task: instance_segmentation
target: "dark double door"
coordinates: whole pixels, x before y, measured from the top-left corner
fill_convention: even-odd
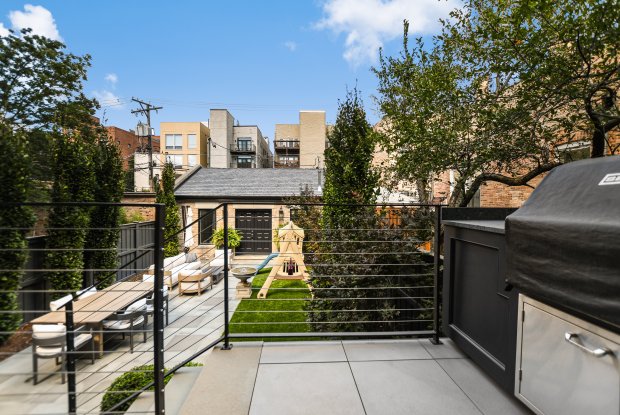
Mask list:
[[[245,253],[259,254],[266,253],[271,253],[272,243],[272,225],[271,210],[239,209],[235,213],[235,228],[242,233],[243,237],[241,241],[241,245],[236,249],[236,253],[242,254]]]

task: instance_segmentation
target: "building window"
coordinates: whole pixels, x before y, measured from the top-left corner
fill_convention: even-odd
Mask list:
[[[166,149],[173,149],[178,150],[182,149],[182,135],[180,134],[167,134],[165,135],[166,145]]]
[[[196,134],[189,134],[187,135],[188,141],[188,149],[195,149],[197,145],[196,140]]]
[[[197,160],[196,155],[188,155],[188,166],[190,167],[194,167],[196,164]]]
[[[206,244],[210,244],[213,233],[216,226],[216,217],[214,209],[199,209],[198,211],[199,219],[198,223],[199,227],[199,244],[203,245]]]
[[[279,156],[276,161],[278,163],[285,166],[292,167],[298,167],[299,165],[299,156],[295,155],[282,155],[284,156]]]
[[[252,157],[250,156],[239,156],[237,159],[237,168],[251,168],[252,166]]]
[[[251,138],[247,137],[239,137],[237,141],[239,151],[251,151],[252,147],[252,142]]]
[[[166,157],[166,161],[172,163],[175,169],[181,169],[183,166],[183,156],[181,155],[167,155]]]

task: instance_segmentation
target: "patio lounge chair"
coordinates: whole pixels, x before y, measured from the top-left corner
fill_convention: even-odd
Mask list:
[[[32,327],[33,332],[32,337],[33,378],[33,385],[38,384],[38,359],[46,359],[55,358],[57,365],[61,364],[61,373],[62,383],[65,383],[66,338],[66,326],[63,324],[34,324]],[[93,337],[91,332],[82,332],[82,327],[75,330],[74,346],[76,350],[88,343],[90,344],[91,358],[91,363],[94,363],[95,355],[95,351]]]
[[[133,341],[134,329],[140,329],[143,333],[143,341],[146,342],[147,338],[146,327],[148,322],[147,311],[147,306],[146,299],[141,299],[130,305],[125,311],[114,314],[103,321],[103,326],[105,330],[121,332],[124,340],[125,333],[129,333],[130,343],[130,352],[133,353]]]

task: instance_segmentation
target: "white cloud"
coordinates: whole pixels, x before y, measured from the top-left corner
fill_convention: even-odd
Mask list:
[[[0,36],[7,36],[9,35],[9,31],[1,22],[0,24]]]
[[[292,52],[296,51],[296,50],[298,46],[296,42],[292,41],[286,41],[285,43],[284,41],[284,46]]]
[[[116,109],[125,109],[125,103],[116,95],[112,92],[107,90],[93,90],[93,95],[99,102],[101,106],[105,108]]]
[[[114,73],[110,73],[106,75],[104,79],[108,82],[114,87],[115,87],[118,81],[118,76]]]
[[[31,28],[33,34],[44,36],[54,40],[62,41],[63,40],[59,33],[54,19],[50,11],[41,6],[34,6],[30,4],[26,4],[24,7],[24,11],[14,10],[9,13],[9,19],[11,22],[13,30],[17,32],[24,28]]]
[[[346,33],[344,58],[351,64],[356,66],[366,61],[376,62],[378,55],[378,50],[386,42],[402,36],[403,20],[407,19],[410,23],[409,30],[410,34],[425,35],[439,32],[440,25],[438,19],[448,17],[450,11],[460,6],[459,0],[326,0],[323,4],[323,18],[315,24],[315,28],[322,30],[329,30],[336,34]]]

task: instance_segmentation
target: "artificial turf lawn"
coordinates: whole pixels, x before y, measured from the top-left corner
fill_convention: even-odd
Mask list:
[[[265,269],[252,279],[253,292],[251,299],[242,299],[230,321],[230,333],[273,333],[306,332],[311,330],[306,320],[307,313],[304,309],[305,299],[311,297],[306,285],[302,280],[274,280],[269,291],[266,299],[257,300],[256,296],[272,269]],[[295,288],[300,290],[277,290],[284,288]],[[272,340],[282,341],[291,339],[281,338]],[[249,323],[247,324],[235,324],[237,323]]]

